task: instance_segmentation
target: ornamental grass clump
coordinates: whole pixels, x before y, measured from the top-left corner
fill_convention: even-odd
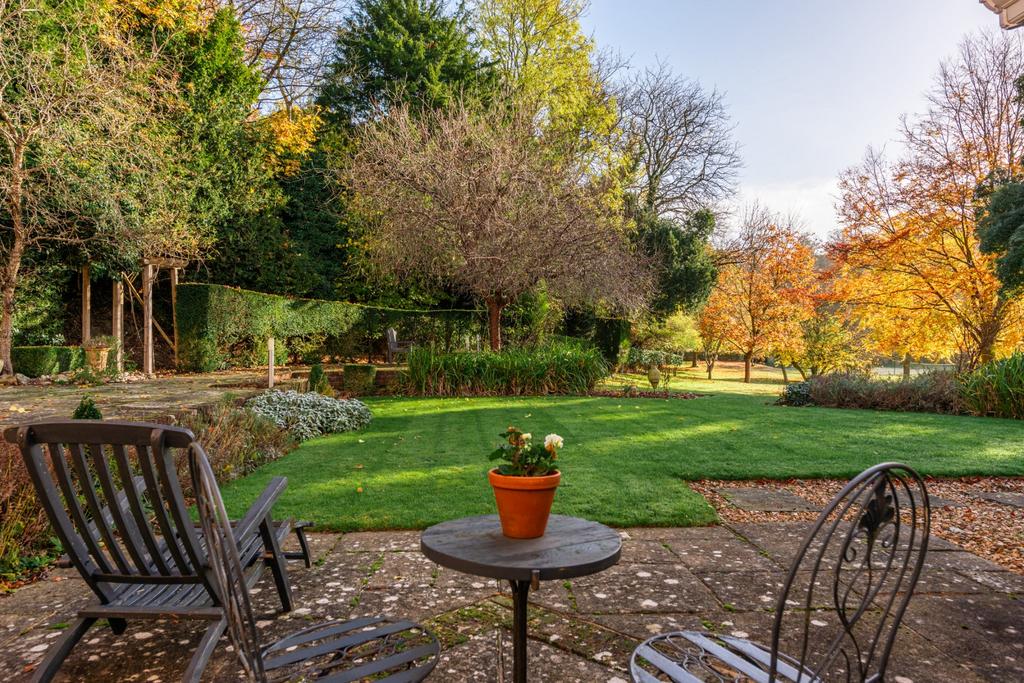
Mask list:
[[[355,399],[344,400],[329,397],[315,393],[301,393],[294,391],[268,391],[253,398],[245,405],[252,411],[274,421],[278,426],[286,429],[301,441],[329,434],[361,429],[371,421],[372,415],[366,405]]]
[[[977,415],[986,415],[1005,418],[1024,419],[1024,353],[1018,352],[1010,357],[985,364],[961,378],[961,395],[968,412]]]
[[[416,395],[439,396],[543,395],[550,394],[585,394],[592,390],[597,382],[609,374],[609,368],[600,351],[593,347],[569,343],[558,343],[535,349],[508,349],[501,351],[439,353],[426,347],[412,349],[408,357],[408,366],[403,377],[407,391]]]

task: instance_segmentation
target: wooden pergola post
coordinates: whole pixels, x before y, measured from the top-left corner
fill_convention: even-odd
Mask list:
[[[124,372],[124,286],[121,279],[115,278],[113,282],[112,291],[112,336],[117,340],[116,359],[116,366],[119,373]]]
[[[154,349],[153,326],[153,285],[155,277],[155,266],[150,263],[144,263],[142,276],[143,320],[143,342],[144,346],[143,353],[143,372],[148,375],[154,374]]]
[[[81,310],[81,339],[83,345],[91,339],[91,291],[90,266],[87,264],[81,267],[81,295],[82,299]]]
[[[177,299],[177,295],[176,291],[178,283],[179,267],[172,267],[170,273],[171,295],[172,317],[173,351],[173,357],[175,369],[178,369],[179,359],[178,351],[179,349],[179,343],[176,308]]]

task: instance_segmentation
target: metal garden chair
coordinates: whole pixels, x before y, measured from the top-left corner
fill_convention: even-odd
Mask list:
[[[900,623],[923,568],[930,529],[930,508],[926,486],[918,474],[906,465],[891,462],[872,467],[851,480],[825,508],[800,548],[777,602],[770,648],[736,637],[693,631],[667,633],[648,639],[634,651],[630,665],[633,682],[672,681],[676,683],[700,683],[706,681],[817,683],[830,680],[884,682],[887,666]],[[833,608],[840,628],[829,630],[818,607]],[[781,651],[784,635],[791,649],[788,654]]]
[[[257,682],[293,680],[316,680],[333,683],[368,680],[396,683],[409,683],[423,680],[435,667],[440,647],[434,635],[414,622],[376,617],[359,618],[347,621],[332,621],[307,627],[265,647],[261,645],[250,600],[249,587],[241,556],[211,467],[202,449],[194,448],[190,450],[190,465],[197,506],[208,550],[205,574],[219,596],[224,609],[229,636],[246,673]]]
[[[185,466],[185,457],[175,458],[177,448],[202,453],[190,430],[167,425],[105,421],[74,420],[37,423],[5,429],[4,438],[20,447],[26,467],[53,529],[69,558],[100,602],[84,608],[46,656],[33,675],[33,681],[51,681],[74,646],[97,621],[105,618],[116,635],[125,632],[128,620],[191,619],[204,621],[208,626],[182,680],[197,681],[227,623],[224,606],[206,571],[209,540],[190,516],[179,478],[178,465]],[[248,586],[256,583],[265,565],[271,569],[284,611],[293,607],[286,567],[286,559],[310,560],[303,524],[271,520],[271,508],[287,484],[284,478],[274,478],[242,519],[231,524],[231,544],[240,560]],[[279,544],[293,529],[298,536],[302,552],[284,553]]]

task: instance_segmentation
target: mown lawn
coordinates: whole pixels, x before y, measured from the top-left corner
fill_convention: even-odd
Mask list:
[[[554,512],[586,517],[616,526],[706,524],[716,515],[703,498],[689,489],[685,480],[814,477],[848,477],[875,463],[898,459],[934,476],[989,475],[1024,475],[1024,426],[1017,420],[815,408],[789,408],[770,405],[782,387],[770,370],[759,370],[756,384],[743,385],[729,367],[711,383],[697,373],[673,381],[671,388],[709,394],[694,400],[667,400],[576,397],[447,399],[382,398],[367,401],[375,416],[367,430],[312,440],[278,461],[224,488],[231,514],[241,514],[272,476],[287,475],[290,483],[275,512],[313,521],[326,530],[418,528],[458,516],[494,512],[485,456],[498,442],[498,434],[512,423],[540,437],[554,431],[566,438],[562,460],[563,482],[556,497]],[[620,387],[624,380],[618,377],[609,384]]]

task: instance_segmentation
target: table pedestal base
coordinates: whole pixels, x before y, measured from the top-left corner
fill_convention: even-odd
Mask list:
[[[518,581],[512,580],[511,584],[513,604],[513,683],[527,683],[527,618],[528,596],[531,585],[531,581]]]

